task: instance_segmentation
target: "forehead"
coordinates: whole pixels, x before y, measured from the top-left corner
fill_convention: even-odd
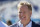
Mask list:
[[[28,7],[24,5],[25,6],[21,6],[19,10],[22,11],[28,11]]]

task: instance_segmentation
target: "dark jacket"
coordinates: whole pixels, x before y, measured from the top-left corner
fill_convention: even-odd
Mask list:
[[[32,27],[40,27],[40,25],[39,25],[32,21]]]

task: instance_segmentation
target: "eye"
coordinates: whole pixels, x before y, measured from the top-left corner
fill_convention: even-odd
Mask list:
[[[18,12],[21,13],[23,12]]]

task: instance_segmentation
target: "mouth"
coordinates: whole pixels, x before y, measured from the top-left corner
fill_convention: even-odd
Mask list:
[[[27,17],[24,16],[20,19],[23,19]]]

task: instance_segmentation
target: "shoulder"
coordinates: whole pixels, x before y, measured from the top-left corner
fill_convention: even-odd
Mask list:
[[[32,27],[40,27],[40,25],[39,25],[32,21]]]

